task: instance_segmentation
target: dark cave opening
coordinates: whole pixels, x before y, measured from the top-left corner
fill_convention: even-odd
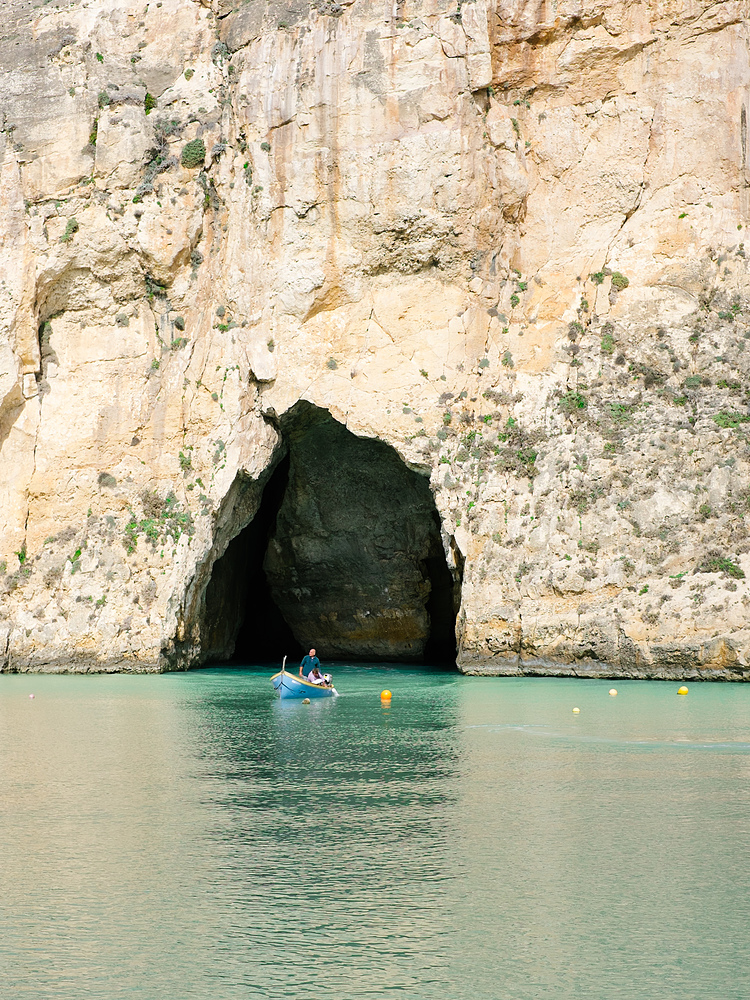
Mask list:
[[[204,617],[204,647],[220,659],[228,659],[232,662],[257,663],[276,662],[280,649],[292,659],[301,655],[301,649],[274,600],[263,570],[263,560],[288,481],[289,459],[288,454],[279,463],[264,487],[258,511],[249,524],[232,539],[222,557],[215,562],[207,590]]]
[[[287,453],[266,482],[256,515],[232,540],[214,566],[206,592],[202,633],[203,656],[208,662],[278,663],[285,654],[293,665],[313,645],[323,661],[367,662],[380,661],[456,665],[455,623],[460,597],[460,558],[452,571],[444,553],[439,517],[427,478],[408,468],[393,448],[379,440],[357,437],[325,411],[303,401],[278,421]]]

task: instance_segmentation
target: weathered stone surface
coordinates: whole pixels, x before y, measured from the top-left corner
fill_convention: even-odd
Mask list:
[[[745,678],[748,668],[750,441],[748,277],[744,237],[749,215],[747,0],[682,4],[484,0],[421,0],[386,11],[370,0],[235,4],[221,2],[105,0],[59,5],[9,0],[0,23],[0,484],[0,661],[5,669],[155,669],[198,662],[205,653],[205,594],[214,564],[259,508],[261,489],[282,447],[278,422],[301,399],[326,409],[352,433],[392,445],[408,465],[429,475],[449,565],[464,564],[458,635],[462,669]],[[184,146],[198,138],[207,149],[203,167],[181,162]]]

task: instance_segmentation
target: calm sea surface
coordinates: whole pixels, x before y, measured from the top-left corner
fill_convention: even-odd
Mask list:
[[[688,697],[678,697],[676,683],[616,682],[618,697],[606,694],[612,683],[563,679],[483,679],[414,669],[358,668],[335,671],[341,698],[307,705],[273,700],[268,670],[209,670],[167,676],[0,676],[0,996],[5,1000],[164,1000],[252,998],[419,998],[425,1000],[610,1000],[732,1000],[750,997],[750,685],[691,684]],[[386,686],[395,692],[391,708],[382,708],[378,692]]]

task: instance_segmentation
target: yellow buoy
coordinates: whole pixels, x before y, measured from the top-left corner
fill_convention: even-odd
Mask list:
[[[390,701],[392,697],[391,691],[386,689],[381,692],[381,700],[386,701]]]
[[[580,712],[580,708],[576,707],[574,707],[572,711],[574,715],[575,714],[579,714]]]
[[[616,689],[613,688],[609,690],[609,695],[613,697],[616,696],[617,696],[618,693]]]
[[[688,687],[683,685],[679,688],[677,693],[680,695],[687,695],[688,693]]]

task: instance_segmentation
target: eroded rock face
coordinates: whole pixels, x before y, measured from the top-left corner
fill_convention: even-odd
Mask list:
[[[750,653],[748,559],[748,280],[744,240],[749,211],[747,2],[519,4],[498,0],[420,0],[388,10],[367,0],[344,3],[104,2],[56,6],[11,1],[3,6],[0,57],[0,563],[4,563],[0,655],[4,669],[153,669],[187,665],[205,658],[205,595],[214,562],[253,517],[281,445],[277,425],[301,398],[327,410],[354,434],[391,444],[407,464],[429,475],[450,566],[464,565],[458,632],[461,669],[745,677]]]

